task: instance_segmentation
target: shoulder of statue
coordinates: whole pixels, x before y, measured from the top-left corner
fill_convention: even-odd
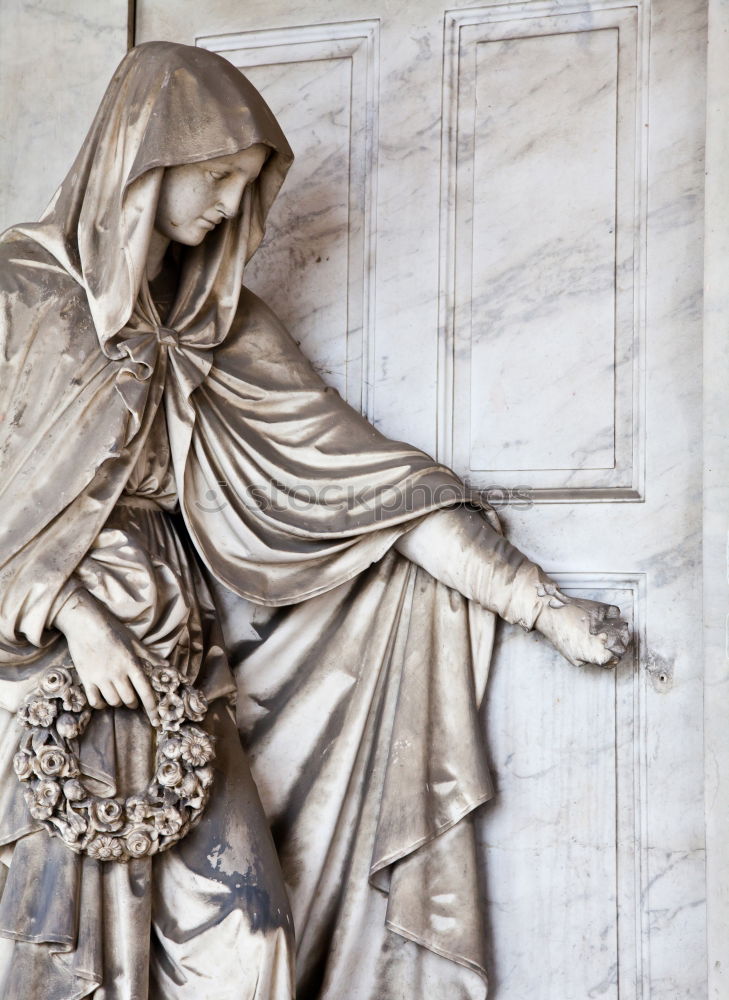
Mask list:
[[[29,237],[22,235],[14,238],[11,233],[5,235],[0,243],[0,294],[18,296],[24,304],[47,302],[54,299],[67,301],[69,296],[74,296],[85,303],[86,299],[83,289],[69,272],[64,269],[50,252]]]
[[[19,365],[33,344],[33,356],[37,357],[39,351],[47,357],[56,356],[72,347],[77,364],[83,355],[99,348],[85,290],[58,262],[51,253],[30,239],[20,238],[0,241],[0,352],[3,364]]]

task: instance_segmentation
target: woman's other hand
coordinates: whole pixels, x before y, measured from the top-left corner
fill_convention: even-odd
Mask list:
[[[156,698],[142,665],[142,659],[156,661],[132,633],[85,590],[78,590],[66,602],[56,616],[54,624],[65,635],[73,663],[92,709],[127,706],[135,709],[140,701],[153,725],[157,725]]]
[[[539,613],[534,626],[572,663],[576,665],[587,663],[608,667],[614,666],[626,651],[631,641],[630,629],[627,623],[620,615],[620,609],[615,606],[585,599],[566,597],[554,587],[554,591]]]

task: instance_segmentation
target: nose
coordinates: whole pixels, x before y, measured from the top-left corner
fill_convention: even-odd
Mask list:
[[[236,215],[240,207],[241,200],[246,186],[247,178],[244,176],[233,175],[227,181],[223,189],[219,191],[219,196],[216,205],[216,209],[222,213],[226,218],[231,218]]]

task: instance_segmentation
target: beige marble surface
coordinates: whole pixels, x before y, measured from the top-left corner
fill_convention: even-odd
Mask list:
[[[707,160],[705,258],[704,367],[704,585],[706,808],[709,999],[722,1000],[729,994],[729,850],[727,843],[729,808],[729,570],[727,565],[729,518],[729,461],[727,445],[729,434],[729,351],[726,344],[729,327],[729,293],[726,275],[729,264],[729,60],[729,1],[710,0],[707,103]]]
[[[127,40],[127,0],[2,0],[0,7],[0,191],[0,231],[15,222],[35,220],[44,209],[77,152],[113,70],[125,52]]]

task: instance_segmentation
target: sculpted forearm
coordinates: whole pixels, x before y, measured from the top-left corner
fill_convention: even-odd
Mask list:
[[[433,512],[397,542],[396,549],[441,582],[492,611],[512,624],[518,624],[527,629],[535,628],[547,637],[566,658],[575,664],[587,662],[610,666],[624,653],[629,641],[629,631],[617,608],[596,602],[566,597],[544,572],[490,526],[478,512],[464,507]]]

